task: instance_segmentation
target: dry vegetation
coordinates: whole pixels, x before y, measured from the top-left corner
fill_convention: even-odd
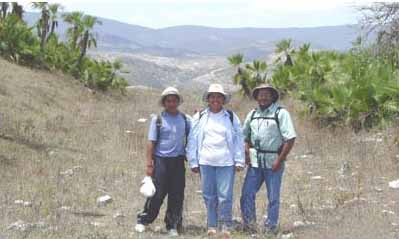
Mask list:
[[[133,233],[136,213],[141,210],[144,199],[137,191],[144,172],[144,158],[147,123],[137,122],[141,118],[147,118],[158,111],[155,98],[159,92],[144,92],[132,91],[125,97],[99,93],[93,94],[71,78],[34,71],[0,60],[0,238],[155,238],[163,238],[163,211],[148,233],[141,236]],[[313,123],[299,118],[297,113],[293,113],[299,136],[297,144],[287,164],[282,193],[281,225],[284,234],[293,233],[293,238],[399,238],[399,191],[388,188],[388,182],[399,178],[399,150],[393,143],[394,127],[381,131],[356,134],[343,130],[319,130]],[[184,215],[187,232],[180,238],[203,238],[206,223],[205,210],[199,190],[199,179],[188,171]],[[253,107],[252,103],[237,100],[230,105],[242,118]],[[235,217],[239,218],[239,196],[244,174],[240,173],[236,179],[234,210]],[[184,109],[188,114],[201,105],[197,98],[187,96]],[[258,195],[258,217],[261,222],[265,208],[265,188]],[[96,198],[107,194],[113,197],[113,202],[105,206],[97,206]],[[9,228],[17,220],[23,220],[25,228]],[[285,101],[291,112],[296,112],[293,102]],[[249,236],[236,232],[233,238],[246,238]],[[19,205],[15,200],[22,200],[33,204]],[[298,227],[298,221],[305,223]]]

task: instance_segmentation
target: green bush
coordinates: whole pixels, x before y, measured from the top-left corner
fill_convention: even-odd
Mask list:
[[[46,26],[50,23],[43,24],[45,18],[49,20],[48,16],[41,18],[36,26],[38,30],[36,31],[27,26],[25,22],[21,20],[21,17],[14,14],[6,14],[5,18],[0,18],[0,55],[5,58],[20,64],[43,68],[50,70],[59,70],[67,74],[70,74],[82,82],[88,87],[101,90],[118,89],[123,93],[128,83],[123,77],[119,76],[119,72],[122,67],[121,62],[97,61],[86,56],[86,52],[89,47],[96,46],[95,36],[91,31],[95,25],[100,23],[96,18],[85,15],[79,12],[79,14],[74,13],[65,17],[72,26],[67,32],[75,32],[70,37],[67,42],[60,42],[54,31],[56,26],[56,18],[52,18],[51,31],[48,35]],[[53,8],[45,2],[35,4],[42,10],[42,14],[49,14],[48,10]],[[56,17],[56,10],[51,14]],[[61,6],[57,5],[57,9]],[[77,31],[72,30],[77,29]]]
[[[33,65],[37,62],[40,50],[38,39],[32,34],[32,29],[30,28],[22,21],[16,16],[12,14],[8,16],[0,22],[0,54],[4,57],[18,63],[25,64]]]
[[[399,116],[399,71],[385,60],[374,56],[369,48],[355,48],[345,54],[332,51],[325,51],[311,52],[309,48],[305,45],[293,54],[293,65],[278,63],[274,68],[271,82],[282,91],[290,94],[305,103],[304,113],[308,114],[326,126],[337,126],[350,125],[356,130],[372,127],[378,125],[383,125]]]

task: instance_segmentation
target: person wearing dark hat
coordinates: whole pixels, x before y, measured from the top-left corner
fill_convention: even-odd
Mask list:
[[[265,181],[268,201],[267,216],[264,223],[264,231],[267,233],[277,234],[278,230],[280,198],[280,191],[285,161],[294,144],[295,140],[297,136],[289,112],[278,104],[279,94],[275,88],[267,84],[262,84],[254,89],[253,93],[253,97],[258,103],[258,107],[247,114],[243,127],[243,133],[245,141],[245,147],[246,163],[248,167],[242,190],[242,194],[240,200],[242,217],[245,230],[252,232],[257,229],[256,220],[256,212],[255,203],[256,195]]]
[[[209,105],[206,109],[199,112],[193,117],[192,129],[190,133],[187,148],[187,155],[189,164],[192,171],[196,173],[201,173],[201,177],[202,191],[207,211],[207,217],[208,235],[212,237],[216,236],[219,228],[222,234],[222,238],[227,239],[231,238],[230,232],[233,225],[232,218],[233,194],[235,172],[242,170],[245,165],[244,144],[241,128],[240,121],[237,115],[223,106],[230,101],[230,95],[226,93],[220,84],[211,84],[208,90],[204,95],[203,100]]]
[[[159,104],[165,109],[159,116],[154,116],[150,124],[148,136],[147,157],[146,177],[143,183],[147,180],[152,180],[155,187],[155,194],[147,199],[143,210],[137,217],[137,223],[135,227],[136,232],[141,233],[145,231],[147,225],[153,222],[158,215],[161,206],[166,196],[168,196],[166,213],[165,218],[166,228],[171,236],[177,236],[182,228],[182,218],[185,182],[185,142],[191,126],[190,118],[178,110],[179,105],[184,101],[176,88],[172,87],[168,87],[163,92],[160,98]]]

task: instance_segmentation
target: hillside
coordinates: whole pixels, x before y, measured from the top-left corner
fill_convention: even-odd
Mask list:
[[[72,78],[62,75],[33,70],[15,65],[0,59],[0,192],[0,238],[30,238],[34,239],[51,238],[164,238],[162,222],[164,211],[151,230],[142,237],[133,232],[134,218],[145,200],[137,191],[144,172],[144,161],[147,122],[141,123],[158,111],[157,100],[158,91],[132,90],[124,98],[116,94],[90,91]],[[281,223],[283,234],[301,239],[314,238],[382,238],[393,239],[399,237],[399,190],[387,187],[390,181],[398,179],[399,171],[399,149],[392,144],[392,129],[354,134],[346,130],[330,130],[320,129],[308,120],[300,118],[297,110],[301,107],[297,102],[287,99],[283,102],[293,114],[299,138],[287,164],[282,193]],[[203,238],[206,222],[205,208],[199,190],[199,178],[187,171],[186,198],[184,212],[186,232],[181,238]],[[242,119],[255,104],[235,96],[233,102],[228,107],[234,109]],[[200,94],[187,92],[183,111],[190,113],[203,104],[196,100]],[[239,173],[236,179],[233,215],[239,219],[239,198],[244,173]],[[265,189],[263,187],[257,198],[259,222],[262,217],[266,206],[264,202]],[[114,201],[106,205],[98,205],[95,200],[102,195],[110,195]],[[232,236],[239,239],[249,237],[237,232]]]
[[[351,43],[355,40],[358,35],[360,30],[358,26],[354,25],[333,26],[306,28],[217,28],[201,26],[178,26],[158,29],[154,29],[125,23],[105,18],[99,18],[103,25],[94,27],[99,39],[99,49],[103,51],[109,51],[153,54],[159,56],[181,56],[195,54],[199,55],[228,56],[240,52],[246,55],[248,60],[263,57],[273,52],[275,43],[283,39],[290,38],[297,40],[296,44],[311,43],[315,48],[326,49],[345,50],[351,47]],[[39,16],[37,13],[28,13],[25,14],[25,18],[30,25],[33,25],[37,20]],[[62,36],[64,35],[68,26],[61,20],[57,32]]]

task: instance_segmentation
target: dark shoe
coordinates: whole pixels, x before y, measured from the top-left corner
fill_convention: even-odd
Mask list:
[[[257,227],[258,226],[254,225],[250,224],[252,225],[243,225],[242,230],[245,233],[252,234],[256,234],[257,232]]]
[[[277,235],[279,231],[279,230],[278,226],[265,226],[264,230],[263,231],[264,234],[271,235]]]

